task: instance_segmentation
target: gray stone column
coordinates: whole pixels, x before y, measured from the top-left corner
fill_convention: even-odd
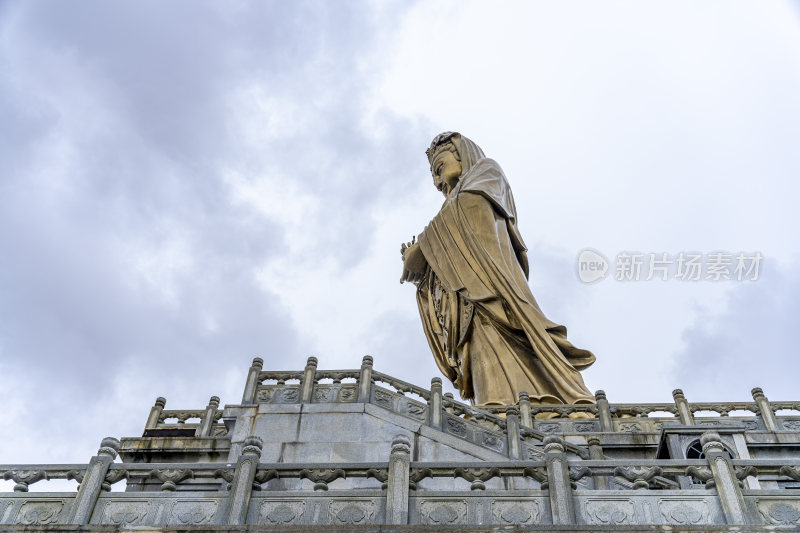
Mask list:
[[[358,401],[364,403],[369,403],[372,381],[373,358],[368,355],[363,357],[362,361],[360,377],[359,378]]]
[[[743,496],[730,458],[721,441],[720,435],[715,431],[704,432],[700,439],[703,447],[703,451],[708,461],[715,483],[727,525],[744,525],[750,523]]]
[[[595,394],[596,401],[598,409],[598,416],[600,423],[601,432],[614,432],[609,402],[607,400],[606,393],[602,390],[598,390]]]
[[[442,380],[438,377],[431,378],[431,396],[428,403],[429,411],[429,422],[430,426],[436,429],[441,429],[442,425]]]
[[[246,383],[242,399],[242,404],[247,405],[255,403],[256,392],[259,382],[259,375],[263,366],[263,360],[257,356],[253,360],[247,376]]]
[[[764,394],[762,389],[758,387],[751,390],[753,398],[757,404],[762,418],[768,431],[776,431],[778,428],[775,416],[768,399]]]
[[[154,406],[152,407],[146,423],[145,429],[154,429],[157,427],[159,419],[164,408],[166,403],[166,399],[162,397],[158,397],[155,401]]]
[[[318,361],[317,358],[312,356],[307,359],[307,363],[303,375],[301,386],[301,403],[310,403],[312,400],[312,396],[315,379],[315,375]]]
[[[694,419],[690,409],[689,404],[681,389],[675,389],[672,393],[677,410],[680,423],[684,425],[694,425]]]
[[[245,439],[243,449],[237,463],[228,498],[228,516],[227,525],[242,525],[246,523],[248,510],[255,476],[263,445],[262,438],[252,436]]]
[[[575,512],[571,484],[569,476],[569,467],[565,450],[564,441],[558,437],[551,435],[544,438],[544,446],[546,466],[549,486],[549,495],[553,525],[564,525],[575,524]]]
[[[120,441],[112,437],[107,437],[102,440],[97,456],[92,457],[77,492],[67,524],[87,525],[90,519],[110,465],[114,460],[120,447]]]
[[[519,400],[520,422],[522,426],[529,428],[533,428],[533,419],[531,409],[531,405],[528,392],[519,392]]]
[[[215,421],[214,418],[219,406],[220,398],[216,396],[212,396],[210,399],[200,424],[196,432],[197,437],[206,437],[211,436],[211,432]]]
[[[587,438],[587,442],[589,449],[590,458],[593,460],[605,460],[600,438],[596,436],[591,436]],[[608,476],[593,476],[595,490],[608,490],[609,488]]]
[[[517,460],[521,459],[521,441],[520,430],[519,409],[514,406],[509,406],[506,410],[506,430],[508,442],[508,458]]]
[[[404,435],[396,435],[392,442],[392,448],[389,461],[386,503],[386,519],[388,524],[404,524],[408,523],[409,501],[409,483],[411,446],[408,438]]]

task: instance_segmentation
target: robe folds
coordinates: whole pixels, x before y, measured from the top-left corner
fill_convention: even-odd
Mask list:
[[[462,176],[447,197],[441,209],[419,237],[420,248],[428,264],[424,278],[418,285],[417,300],[424,330],[438,367],[459,390],[463,398],[472,400],[476,405],[516,405],[519,392],[527,392],[534,403],[594,403],[594,397],[585,386],[579,371],[591,365],[596,358],[591,352],[574,347],[567,339],[565,327],[549,320],[541,311],[527,283],[528,266],[525,246],[516,224],[516,211],[509,184],[496,161],[483,157],[472,161],[462,149]],[[462,137],[461,142],[472,142]]]

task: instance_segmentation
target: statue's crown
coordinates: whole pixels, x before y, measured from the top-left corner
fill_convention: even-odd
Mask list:
[[[427,156],[430,164],[432,164],[434,158],[441,148],[451,143],[452,138],[459,134],[456,132],[443,132],[436,136],[431,143],[429,147],[426,151]]]

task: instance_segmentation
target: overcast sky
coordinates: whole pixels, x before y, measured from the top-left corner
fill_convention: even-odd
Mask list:
[[[249,362],[260,355],[267,369],[301,369],[312,354],[323,369],[359,367],[362,355],[373,354],[376,369],[425,387],[439,375],[421,329],[412,284],[400,285],[400,243],[419,233],[441,205],[423,150],[441,130],[461,131],[503,166],[513,190],[532,265],[531,287],[547,317],[568,327],[571,342],[596,353],[597,363],[583,374],[590,390],[605,389],[611,402],[668,402],[673,388],[683,388],[690,401],[744,401],[757,385],[773,400],[797,400],[800,299],[800,213],[800,4],[785,2],[419,2],[53,2],[0,2],[0,423],[0,462],[87,462],[104,436],[139,436],[154,398],[165,395],[168,408],[203,408],[212,394],[228,404],[239,403]],[[720,252],[763,255],[756,281],[616,281],[614,266],[619,253]],[[579,281],[575,258],[584,247],[598,250],[611,262],[607,278],[589,285]]]

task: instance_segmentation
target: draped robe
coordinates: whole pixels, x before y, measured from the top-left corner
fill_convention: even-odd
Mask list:
[[[459,390],[463,398],[471,399],[477,405],[517,403],[519,392],[527,392],[535,403],[594,403],[594,397],[585,386],[579,370],[590,366],[596,359],[591,352],[574,347],[566,338],[566,328],[549,320],[541,311],[527,283],[528,266],[525,246],[516,225],[516,211],[509,184],[496,161],[484,157],[478,146],[462,136],[459,147],[463,172],[457,184],[448,195],[441,209],[419,237],[420,248],[428,264],[425,275],[418,286],[417,301],[425,332],[438,367]]]

